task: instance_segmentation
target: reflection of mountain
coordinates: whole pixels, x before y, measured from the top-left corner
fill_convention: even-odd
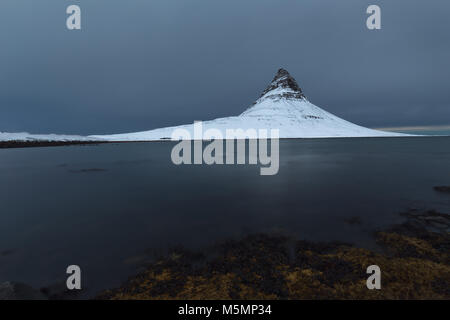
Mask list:
[[[384,132],[370,129],[356,125],[331,114],[309,102],[293,77],[285,69],[280,69],[271,83],[263,92],[260,98],[251,106],[239,116],[223,118],[203,122],[203,131],[213,128],[221,130],[225,138],[225,129],[280,129],[280,138],[307,138],[330,137],[361,137],[384,136],[397,136],[401,134]],[[180,128],[187,129],[193,137],[193,124],[174,127],[170,127],[135,133],[121,134],[94,137],[107,140],[124,141],[151,140],[163,140],[171,137],[173,130]]]

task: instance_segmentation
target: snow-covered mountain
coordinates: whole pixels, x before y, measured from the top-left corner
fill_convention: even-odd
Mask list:
[[[202,123],[204,131],[211,129],[219,129],[225,138],[225,129],[257,129],[279,129],[280,138],[314,138],[337,137],[372,137],[403,136],[403,134],[379,131],[359,126],[331,114],[309,102],[293,77],[285,69],[280,69],[270,84],[263,92],[259,99],[239,116],[220,118]],[[189,124],[140,132],[122,134],[91,136],[93,138],[114,141],[149,141],[170,139],[174,130],[179,129],[186,129],[193,135],[194,129],[193,124]]]
[[[224,138],[227,129],[240,129],[244,130],[253,129],[257,130],[262,129],[279,129],[279,138],[315,138],[338,137],[373,137],[406,136],[405,134],[387,132],[365,128],[349,122],[329,113],[309,102],[293,77],[285,69],[280,69],[270,84],[263,92],[259,99],[239,116],[221,118],[209,121],[203,121],[202,126],[203,132],[212,129],[220,130]],[[186,129],[194,138],[194,124],[183,125],[152,130],[148,131],[120,134],[83,136],[45,134],[13,133],[0,132],[0,141],[8,141],[12,140],[23,141],[94,141],[98,140],[107,141],[147,141],[170,140],[175,129]]]

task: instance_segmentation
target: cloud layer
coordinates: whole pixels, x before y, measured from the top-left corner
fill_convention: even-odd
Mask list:
[[[305,0],[301,1],[281,0],[218,1],[196,0],[131,0],[86,0],[74,1],[82,7],[82,31],[68,31],[65,27],[66,7],[75,2],[67,0],[1,0],[0,5],[0,131],[22,131],[85,134],[99,134],[143,130],[238,114],[257,98],[279,67],[285,67],[296,78],[308,98],[315,104],[339,116],[362,125],[374,127],[433,125],[446,125],[450,123],[450,71],[448,60],[450,55],[449,2],[434,0],[363,1],[359,0]],[[369,32],[365,24],[367,6],[376,3],[382,8],[382,30]]]

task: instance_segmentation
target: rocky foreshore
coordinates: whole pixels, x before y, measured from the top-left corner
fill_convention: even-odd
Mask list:
[[[373,233],[380,250],[376,252],[344,243],[334,242],[320,243],[295,239],[284,235],[266,234],[253,234],[239,240],[230,240],[200,251],[191,251],[184,248],[176,248],[148,265],[142,273],[132,277],[119,288],[104,291],[94,298],[118,300],[138,299],[189,300],[218,299],[222,300],[241,299],[439,299],[450,300],[450,215],[431,210],[427,211],[410,210],[401,214],[406,218],[406,222]],[[68,291],[63,283],[39,289],[35,289],[25,284],[13,282],[0,283],[0,299],[26,300],[57,299],[78,299],[77,294]],[[369,265],[378,265],[381,270],[381,290],[367,290],[366,281],[369,276],[366,271]]]
[[[318,243],[297,240],[284,236],[261,234],[252,235],[237,241],[229,241],[200,252],[178,249],[148,266],[144,272],[132,278],[119,288],[106,291],[99,295],[97,299],[450,299],[450,238],[449,233],[450,215],[433,211],[420,212],[410,211],[403,214],[407,220],[402,224],[376,232],[374,236],[381,249],[380,253],[342,243]],[[378,265],[382,272],[382,290],[368,290],[366,284],[367,277],[366,268],[371,265]]]

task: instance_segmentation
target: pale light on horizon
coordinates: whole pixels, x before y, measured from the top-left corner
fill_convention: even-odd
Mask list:
[[[450,130],[450,125],[430,125],[428,126],[406,126],[400,127],[402,126],[396,127],[375,128],[373,128],[377,130],[388,131],[433,131]]]

